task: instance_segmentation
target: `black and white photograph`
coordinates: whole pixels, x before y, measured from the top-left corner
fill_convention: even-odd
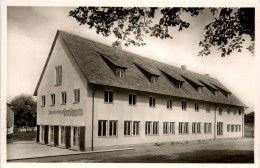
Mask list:
[[[90,163],[118,163],[167,164],[172,167],[176,164],[217,164],[241,167],[259,167],[259,130],[258,126],[259,92],[259,44],[257,40],[256,18],[259,17],[259,3],[230,3],[190,5],[186,2],[182,6],[173,2],[163,3],[133,3],[129,5],[112,3],[76,3],[51,5],[46,3],[5,4],[4,10],[6,17],[1,24],[6,25],[2,33],[2,46],[5,51],[1,56],[1,86],[2,130],[1,152],[6,166],[30,163],[36,164],[47,163],[80,163],[85,167]]]

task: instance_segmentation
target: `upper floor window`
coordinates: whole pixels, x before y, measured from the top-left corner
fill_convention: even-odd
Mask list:
[[[42,100],[42,102],[41,106],[44,107],[45,105],[45,96],[41,96]]]
[[[210,105],[206,105],[206,112],[209,113],[210,111]]]
[[[62,66],[58,66],[57,68],[56,66],[56,85],[58,85],[62,83]]]
[[[199,107],[198,103],[195,103],[195,111],[199,111]]]
[[[182,84],[181,82],[177,82],[177,84],[176,84],[178,89],[180,89]]]
[[[136,95],[132,94],[129,94],[129,105],[136,105]]]
[[[186,110],[186,102],[182,102],[182,110]]]
[[[155,103],[155,98],[154,97],[150,97],[149,100],[149,106],[151,107],[155,107],[156,101]]]
[[[243,110],[239,109],[239,115],[241,115],[242,111]]]
[[[67,100],[67,96],[66,92],[61,92],[62,96],[62,104],[66,104]]]
[[[55,94],[51,94],[51,105],[55,105]]]
[[[80,102],[80,89],[74,89],[74,102],[76,103]]]
[[[219,115],[222,115],[222,107],[219,107]]]
[[[233,111],[233,115],[236,115],[236,109],[234,107]]]
[[[154,84],[157,82],[158,78],[157,76],[151,76],[151,83]]]
[[[227,110],[227,114],[230,115],[230,108],[228,106]]]
[[[116,68],[116,76],[120,77],[124,77],[125,70],[121,68]]]
[[[172,100],[167,100],[167,109],[172,109]]]
[[[113,101],[113,92],[111,91],[105,91],[104,94],[104,102],[108,103],[112,103]]]

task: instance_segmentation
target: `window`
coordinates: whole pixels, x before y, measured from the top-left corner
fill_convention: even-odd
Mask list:
[[[152,135],[152,122],[150,121],[146,121],[145,124],[145,135]]]
[[[65,126],[61,126],[61,145],[65,145],[66,135],[66,127]]]
[[[56,85],[58,85],[62,83],[62,66],[58,66],[57,68],[56,66]]]
[[[159,122],[158,121],[154,121],[153,124],[153,135],[158,135],[159,133]]]
[[[187,122],[179,122],[179,134],[189,134],[189,123]]]
[[[227,132],[230,132],[231,131],[230,127],[231,129],[231,125],[229,123],[227,126]]]
[[[212,133],[212,123],[204,123],[204,133]]]
[[[120,77],[124,77],[125,70],[121,68],[117,68],[116,71],[116,76]]]
[[[80,89],[74,89],[74,103],[76,103],[80,102]]]
[[[66,104],[67,98],[67,96],[66,92],[61,92],[62,96],[62,104]]]
[[[241,115],[242,111],[243,110],[239,109],[239,115]]]
[[[42,103],[41,106],[44,107],[45,105],[45,96],[41,96]]]
[[[236,115],[236,109],[234,107],[233,111],[233,115]]]
[[[227,93],[227,98],[230,98],[231,94],[232,93]]]
[[[182,102],[182,110],[186,110],[186,102]]]
[[[110,120],[109,123],[109,136],[117,136],[117,129],[118,131],[117,126],[117,122],[119,121],[115,120]]]
[[[218,98],[219,92],[218,90],[217,90],[215,90],[215,96],[217,96]]]
[[[209,113],[210,113],[210,105],[206,105],[206,112]]]
[[[231,132],[234,132],[235,128],[235,125],[231,125]]]
[[[50,136],[48,137],[50,137],[49,141],[50,143],[54,143],[54,126],[49,126],[49,132]]]
[[[98,136],[101,137],[107,136],[107,120],[99,120],[98,123]]]
[[[133,121],[133,136],[138,136],[139,134],[140,122],[138,121]]]
[[[217,122],[217,135],[223,135],[223,122]]]
[[[157,76],[151,76],[151,83],[154,84],[157,82],[158,78]]]
[[[177,84],[176,84],[178,89],[182,89],[181,88],[182,83],[181,82],[177,82]]]
[[[78,147],[79,147],[80,143],[80,127],[73,127],[73,146]]]
[[[130,136],[131,134],[132,121],[124,121],[124,135],[126,136]]]
[[[237,133],[239,129],[239,125],[236,125],[236,131]]]
[[[169,133],[169,122],[163,122],[163,133],[164,135],[168,135]]]
[[[155,107],[155,102],[156,104],[155,99],[154,97],[150,97],[149,100],[149,106],[151,107]]]
[[[104,94],[104,102],[108,103],[112,103],[113,101],[113,92],[109,91],[105,91]]]
[[[55,94],[51,94],[51,105],[55,105]]]
[[[201,123],[199,123],[193,122],[192,125],[192,133],[195,134],[200,134],[201,132]]]
[[[130,94],[129,95],[129,105],[136,105],[136,95]]]
[[[222,107],[219,107],[218,111],[220,116],[222,115]]]
[[[172,100],[167,100],[167,109],[172,109]]]
[[[170,134],[175,134],[175,122],[170,122]]]
[[[239,125],[239,132],[241,132],[241,125]]]
[[[227,114],[230,115],[230,108],[228,106],[227,110]]]
[[[199,111],[199,107],[198,103],[195,103],[195,111]]]
[[[202,93],[202,90],[203,88],[199,86],[198,88],[198,92],[201,93]]]

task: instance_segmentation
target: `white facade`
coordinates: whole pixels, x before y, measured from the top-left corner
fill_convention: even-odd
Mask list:
[[[107,86],[93,85],[89,84],[87,79],[79,68],[60,36],[58,36],[49,60],[37,91],[37,123],[40,129],[39,134],[39,142],[44,142],[50,144],[54,144],[55,135],[53,126],[58,127],[58,146],[66,146],[66,134],[63,126],[70,127],[70,148],[79,148],[80,144],[80,126],[85,130],[84,137],[84,150],[89,150],[93,148],[108,146],[147,143],[169,142],[224,138],[243,137],[243,110],[239,113],[238,107],[234,107],[202,101],[198,101],[163,95],[117,88]],[[158,122],[158,135],[146,135],[146,121]],[[55,70],[57,66],[62,66],[62,83],[56,86],[56,72]],[[110,104],[104,101],[104,91],[111,91],[113,94],[113,100]],[[188,134],[180,134],[179,126],[181,122],[188,123]],[[129,105],[129,94],[136,94],[136,105]],[[201,133],[192,133],[192,122],[200,123],[200,132],[197,127],[195,131]],[[217,135],[217,122],[223,123],[223,128],[222,135]],[[227,125],[236,125],[241,130],[227,132]],[[138,135],[133,135],[134,126],[134,121],[139,123]],[[205,122],[211,124],[211,131],[207,133],[204,132],[204,126]],[[79,102],[75,102],[75,89],[80,89],[80,98]],[[155,97],[155,107],[149,107],[149,96]],[[130,128],[126,132],[130,131],[130,135],[126,135],[124,130],[128,127],[123,123],[129,120]],[[167,100],[172,100],[172,108],[167,110]],[[62,102],[62,92],[66,92],[66,104]],[[52,105],[51,94],[55,94],[55,105]],[[102,126],[102,134],[106,131],[106,136],[98,136]],[[186,102],[187,106],[185,111],[182,108],[182,102]],[[165,126],[164,122],[168,122],[168,127],[167,131],[164,130]],[[195,112],[195,103],[198,104],[199,110]],[[206,111],[206,105],[210,105],[210,112]],[[169,127],[174,123],[174,133]],[[222,107],[222,115],[219,114],[219,107]],[[230,114],[227,114],[227,107],[231,109]],[[110,121],[114,122],[116,125],[110,126]],[[236,114],[235,116],[232,109],[236,109]],[[44,104],[41,103],[43,98],[45,96]],[[114,136],[109,136],[110,130]],[[43,139],[48,134],[48,140]],[[168,135],[163,133],[168,131]],[[102,125],[101,120],[104,122]],[[44,132],[48,129],[47,133]]]

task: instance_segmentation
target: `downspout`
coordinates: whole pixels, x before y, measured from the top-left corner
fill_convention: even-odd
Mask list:
[[[91,146],[91,150],[94,151],[94,98],[97,87],[97,86],[96,84],[92,95],[92,133]]]
[[[214,111],[214,140],[216,140],[216,115],[217,107],[221,104],[217,104]]]

